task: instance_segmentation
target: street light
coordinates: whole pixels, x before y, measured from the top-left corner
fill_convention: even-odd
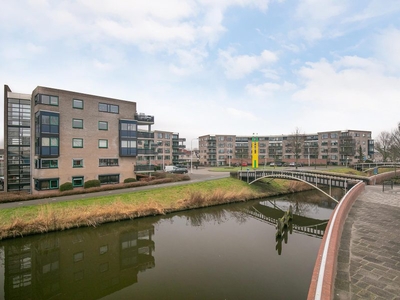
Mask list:
[[[191,155],[190,159],[191,157],[190,164],[190,172],[192,175],[192,170],[193,170],[192,166],[193,162],[193,148],[192,144],[193,140],[198,140],[198,138],[193,138],[191,141]]]

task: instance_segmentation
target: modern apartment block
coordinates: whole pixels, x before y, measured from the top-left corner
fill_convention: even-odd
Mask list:
[[[35,193],[56,189],[65,182],[72,182],[74,187],[82,187],[85,181],[97,178],[103,184],[119,183],[130,177],[135,177],[134,169],[136,164],[137,156],[141,154],[137,144],[139,140],[147,146],[151,143],[151,134],[139,129],[145,127],[149,132],[155,117],[137,113],[135,102],[103,97],[39,86],[33,91],[32,95],[13,93],[6,84],[4,90],[4,136],[5,162],[4,166],[5,178],[5,191],[28,191]],[[141,153],[147,152],[146,147]]]
[[[344,165],[351,164],[360,160],[373,159],[374,151],[374,142],[371,136],[371,131],[353,130],[336,130],[338,131],[321,132],[313,134],[257,136],[258,140],[258,161],[259,165],[265,165],[274,162],[286,162],[288,163],[296,161],[305,165],[323,164],[338,165]],[[240,164],[251,164],[251,145],[253,136],[217,135],[204,135],[199,137],[200,164],[204,165],[213,166]]]

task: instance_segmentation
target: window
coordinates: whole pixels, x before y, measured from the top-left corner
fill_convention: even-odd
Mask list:
[[[72,147],[75,148],[83,148],[83,139],[81,138],[73,138],[72,141]]]
[[[77,128],[82,129],[83,127],[83,120],[81,119],[72,119],[72,126],[73,128]]]
[[[104,246],[100,246],[99,251],[100,255],[105,254],[107,251],[108,253],[108,245],[102,245]]]
[[[75,253],[73,256],[73,261],[76,262],[82,261],[84,258],[84,252],[77,252],[79,253]]]
[[[58,189],[59,187],[59,179],[57,178],[53,178],[55,179],[35,179],[35,189],[38,190],[43,190]]]
[[[83,109],[83,100],[75,99],[73,99],[73,103],[72,104],[73,108],[82,109]]]
[[[59,114],[57,113],[39,111],[39,112],[36,113],[35,118],[35,125],[37,134],[41,135],[44,133],[58,134],[59,132]]]
[[[58,160],[42,159],[38,159],[36,165],[38,169],[41,169],[58,168]]]
[[[99,141],[98,139],[98,147],[101,148],[108,148],[108,140],[104,139],[100,139]]]
[[[104,121],[99,121],[98,124],[98,129],[101,130],[108,130],[108,122]]]
[[[99,165],[100,167],[105,166],[117,166],[119,165],[118,158],[114,158],[110,159],[99,159]]]
[[[73,159],[73,168],[82,168],[83,166],[83,159]]]
[[[102,112],[114,113],[118,114],[119,112],[119,106],[117,105],[108,104],[104,103],[99,103],[99,111]]]
[[[54,106],[58,106],[59,104],[59,100],[58,96],[47,95],[43,94],[37,94],[35,97],[35,105],[40,104],[50,105]]]
[[[45,156],[58,156],[59,154],[59,138],[57,137],[43,137],[39,139],[41,144],[40,147],[40,155]]]
[[[72,177],[72,181],[73,187],[82,187],[84,184],[84,177],[82,176],[78,176],[76,177]]]
[[[136,121],[120,120],[119,130],[120,146],[120,156],[136,156],[137,154],[137,146],[136,142],[137,132],[137,125]]]
[[[108,184],[119,183],[119,174],[110,174],[108,175],[99,175],[98,178],[101,184]]]

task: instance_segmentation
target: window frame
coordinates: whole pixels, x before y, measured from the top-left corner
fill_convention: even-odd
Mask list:
[[[98,142],[98,148],[101,149],[108,149],[108,139],[99,139]],[[105,146],[100,145],[102,144],[100,143],[105,142]]]
[[[83,187],[84,185],[84,176],[73,176],[72,179],[72,183],[73,187]],[[82,181],[81,184],[76,184],[75,185],[74,180],[80,180]]]
[[[77,129],[82,129],[84,128],[83,125],[84,127],[83,123],[83,119],[73,118],[72,121],[72,128]],[[74,124],[75,122],[79,122],[80,120],[80,124]]]
[[[72,168],[83,168],[84,166],[84,162],[83,158],[73,158],[72,161]],[[78,165],[77,162],[80,162]]]
[[[108,121],[98,121],[98,130],[108,131]],[[105,128],[102,128],[101,124],[105,125]]]
[[[72,148],[83,148],[83,138],[72,138]],[[81,143],[81,145],[79,146],[75,146],[74,142],[77,142],[75,141],[80,141]]]
[[[80,99],[73,99],[72,102],[72,107],[75,109],[84,109],[84,101]],[[76,105],[76,103],[81,103],[81,105]]]

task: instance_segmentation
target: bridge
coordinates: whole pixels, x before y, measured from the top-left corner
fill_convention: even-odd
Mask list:
[[[237,178],[250,184],[265,178],[276,178],[300,181],[310,185],[338,203],[338,201],[331,196],[331,188],[336,187],[343,188],[347,192],[348,188],[360,181],[364,181],[368,184],[369,179],[368,177],[340,174],[327,174],[327,172],[304,171],[286,170],[279,171],[273,170],[249,170],[245,171],[237,171]],[[319,185],[329,186],[329,194],[317,186]]]
[[[357,163],[353,165],[353,168],[357,170],[362,171],[370,170],[376,168],[400,168],[400,162],[377,162],[373,163]]]
[[[293,231],[299,233],[319,238],[323,237],[327,224],[329,220],[321,220],[300,216],[295,214],[292,221]],[[284,212],[281,210],[267,206],[260,203],[248,209],[246,209],[246,213],[250,215],[254,218],[272,225],[276,226],[278,218],[282,217]]]

